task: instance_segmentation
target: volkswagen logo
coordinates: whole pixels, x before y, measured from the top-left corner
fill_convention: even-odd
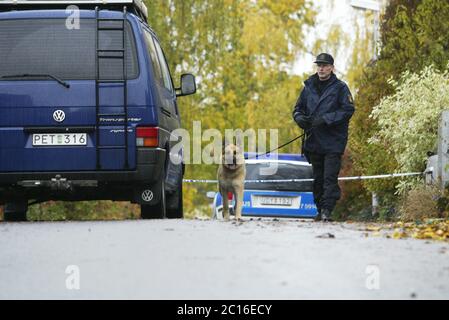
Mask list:
[[[53,117],[56,122],[63,122],[65,118],[65,114],[64,111],[60,110],[56,110],[55,112],[54,110]]]
[[[153,198],[153,193],[152,191],[147,189],[142,192],[142,199],[146,202],[150,202]]]

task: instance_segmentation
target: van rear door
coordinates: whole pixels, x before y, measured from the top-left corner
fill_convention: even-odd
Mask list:
[[[102,169],[107,170],[125,170],[125,149],[116,147],[125,145],[124,118],[109,116],[101,118],[99,134],[101,147],[100,152],[100,166],[97,166],[96,129],[97,117],[96,90],[96,19],[81,19],[79,29],[68,28],[65,19],[51,18],[53,19],[34,18],[0,20],[0,172],[82,171]],[[100,83],[98,114],[123,114],[124,88],[122,83]],[[136,50],[131,25],[126,22],[126,65],[127,79],[136,79],[139,73]],[[123,70],[122,59],[100,59],[100,79],[106,80],[123,79]],[[99,39],[100,49],[111,50],[123,47],[122,30],[101,31]],[[130,127],[128,137],[128,151],[129,169],[135,168],[135,135]],[[133,116],[133,109],[128,108],[129,117]],[[70,85],[68,89],[63,83]]]

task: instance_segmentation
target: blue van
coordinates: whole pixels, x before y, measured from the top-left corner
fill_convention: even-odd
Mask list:
[[[191,74],[182,74],[180,88],[174,87],[166,59],[157,36],[147,23],[147,10],[142,0],[44,1],[0,0],[0,204],[4,204],[4,220],[26,220],[27,205],[52,200],[105,200],[128,201],[141,205],[141,218],[183,218],[182,181],[184,170],[182,150],[173,155],[170,150],[179,142],[170,138],[173,131],[181,126],[177,97],[193,94],[196,90],[195,79]],[[66,10],[68,5],[78,5],[79,11]]]

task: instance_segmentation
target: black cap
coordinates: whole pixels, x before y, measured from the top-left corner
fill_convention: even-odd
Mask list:
[[[333,65],[334,64],[334,60],[332,56],[330,54],[326,53],[321,53],[316,57],[316,61],[314,61],[314,63],[318,63],[327,64]]]

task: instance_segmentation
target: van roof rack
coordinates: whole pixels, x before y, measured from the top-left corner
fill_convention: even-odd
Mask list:
[[[48,9],[65,8],[70,5],[77,5],[80,9],[87,8],[93,8],[96,6],[103,8],[110,8],[112,9],[117,8],[123,11],[123,6],[127,6],[128,11],[134,13],[142,18],[146,21],[148,18],[148,10],[143,0],[0,0],[0,11],[20,10],[41,9]],[[118,7],[122,5],[122,9]]]

